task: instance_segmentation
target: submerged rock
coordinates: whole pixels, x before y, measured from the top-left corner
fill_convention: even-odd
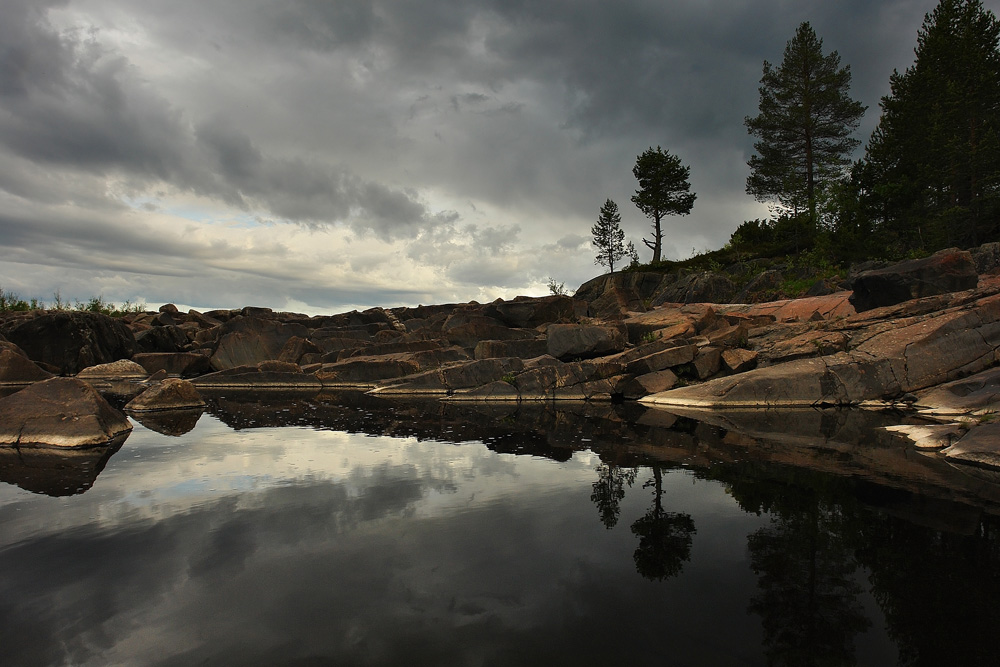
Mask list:
[[[62,447],[82,447],[106,445],[116,438],[129,433],[132,427],[126,417],[116,410],[87,383],[75,378],[53,378],[36,383],[0,400],[0,444],[17,446],[28,445],[48,445]]]

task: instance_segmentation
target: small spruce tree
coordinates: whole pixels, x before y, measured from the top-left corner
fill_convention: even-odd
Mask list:
[[[626,250],[624,244],[624,233],[620,226],[621,218],[616,203],[609,198],[601,208],[599,217],[591,230],[594,237],[592,243],[598,251],[595,261],[596,264],[608,266],[612,274],[617,262],[626,256]]]

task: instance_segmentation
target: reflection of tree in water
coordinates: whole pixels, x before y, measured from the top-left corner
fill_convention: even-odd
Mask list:
[[[844,541],[842,516],[838,507],[817,502],[808,507],[775,515],[768,527],[760,529],[747,538],[752,570],[758,575],[758,591],[751,600],[750,610],[762,616],[765,649],[771,665],[854,665],[853,636],[868,629],[870,623],[858,599],[861,589],[855,577],[857,566],[851,550]]]
[[[624,498],[626,485],[630,487],[634,483],[637,472],[637,468],[624,468],[611,464],[601,463],[596,469],[598,476],[598,480],[592,484],[593,491],[590,499],[597,506],[602,523],[609,529],[615,526],[620,514],[620,501]]]
[[[662,505],[662,470],[660,465],[652,464],[654,478],[643,484],[643,488],[654,487],[654,503],[644,516],[636,520],[631,526],[631,530],[640,540],[633,556],[637,571],[644,577],[651,580],[663,580],[680,574],[684,562],[689,561],[693,535],[696,531],[693,519],[688,513],[664,512]]]
[[[1000,619],[1000,528],[995,518],[984,517],[973,535],[960,535],[916,525],[897,517],[881,514],[875,517],[868,538],[859,547],[859,558],[871,571],[872,593],[885,614],[888,632],[899,647],[899,664],[924,666],[943,665],[997,665],[998,655],[994,638]],[[964,523],[959,516],[954,524]]]

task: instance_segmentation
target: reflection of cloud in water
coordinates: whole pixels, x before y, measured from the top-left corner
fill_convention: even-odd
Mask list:
[[[137,516],[111,532],[98,523],[22,542],[0,552],[0,571],[20,575],[0,580],[0,622],[5,658],[16,664],[139,662],[182,665],[222,659],[231,664],[266,664],[323,655],[351,664],[469,664],[490,656],[504,663],[516,659],[512,651],[556,662],[613,660],[618,642],[606,642],[608,636],[626,639],[635,628],[648,627],[649,613],[683,631],[690,630],[692,612],[652,589],[632,571],[630,555],[635,540],[628,531],[608,532],[593,518],[586,487],[567,489],[524,488],[433,516],[412,516],[439,479],[420,479],[415,466],[384,464],[343,478],[277,486],[251,494],[218,498],[156,521]],[[756,642],[755,627],[729,629],[737,641]],[[677,594],[707,596],[716,614],[720,601],[704,591],[685,590],[679,578]],[[525,467],[547,469],[546,462],[535,461]],[[642,512],[639,505],[625,508],[632,516]],[[598,549],[594,533],[607,542]],[[740,546],[734,558],[745,558]],[[722,586],[729,596],[735,586]]]

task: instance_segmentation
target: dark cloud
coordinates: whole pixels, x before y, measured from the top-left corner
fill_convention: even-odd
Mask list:
[[[8,0],[0,30],[0,192],[8,220],[71,219],[70,206],[84,232],[67,234],[64,255],[77,248],[75,265],[90,264],[96,272],[118,265],[80,236],[105,241],[119,232],[124,211],[160,214],[158,225],[181,209],[194,230],[204,231],[200,217],[238,217],[265,225],[282,222],[351,231],[356,243],[336,245],[342,263],[372,269],[371,258],[405,257],[408,284],[419,274],[424,283],[394,293],[434,293],[434,280],[450,274],[462,284],[439,286],[449,299],[474,285],[474,272],[457,268],[469,246],[469,224],[480,230],[521,228],[514,242],[483,238],[472,245],[503,249],[503,261],[489,261],[490,283],[527,286],[528,277],[558,271],[571,282],[593,274],[589,248],[556,243],[561,239],[586,235],[605,197],[619,202],[626,231],[637,243],[648,223],[630,204],[634,158],[648,146],[663,145],[690,166],[698,201],[690,217],[668,221],[668,255],[721,246],[742,220],[767,213],[743,192],[752,145],[742,120],[755,112],[763,60],[777,61],[799,22],[810,20],[828,51],[836,49],[854,74],[853,95],[870,108],[858,134],[864,140],[875,125],[890,73],[912,63],[917,28],[935,1],[764,2],[576,2],[570,11],[563,3],[486,0],[403,3],[374,0],[237,1],[73,0],[39,2]],[[209,232],[190,235],[204,251],[239,249],[240,243]],[[49,252],[22,244],[11,251],[26,260]],[[7,226],[4,232],[34,244],[39,235]],[[394,290],[368,275],[373,299]],[[286,269],[256,264],[276,278]],[[348,293],[363,291],[363,281],[343,286]],[[164,252],[190,251],[181,244],[168,243]],[[284,244],[270,242],[277,263]],[[542,258],[537,249],[557,247],[555,254]],[[520,272],[501,281],[497,274],[504,269]],[[162,263],[182,264],[180,254]]]

